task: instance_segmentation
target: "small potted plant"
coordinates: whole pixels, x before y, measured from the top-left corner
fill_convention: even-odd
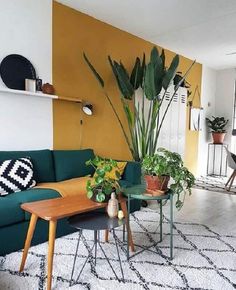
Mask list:
[[[167,187],[170,177],[167,175],[165,175],[165,172],[160,172],[160,166],[162,157],[157,154],[156,154],[152,156],[148,155],[145,156],[142,163],[142,168],[144,172],[144,178],[146,182],[147,186],[147,189],[151,191],[154,190],[166,191]],[[166,162],[162,159],[162,165],[164,165],[163,162]],[[163,170],[165,166],[162,166]]]
[[[208,126],[211,130],[213,141],[214,144],[223,144],[226,132],[225,128],[228,123],[229,120],[227,120],[223,117],[215,117],[213,115],[211,119],[207,118],[206,119]]]
[[[89,180],[88,179],[86,188],[87,190],[87,197],[92,200],[96,202],[108,202],[112,192],[117,192],[115,191],[119,188],[119,184],[117,180],[121,177],[120,176],[119,172],[114,169],[117,167],[117,162],[111,159],[105,159],[98,157],[96,157],[92,160],[87,160],[86,165],[94,167],[95,171],[93,180]],[[117,179],[111,178],[107,173],[111,172],[111,171],[115,170],[115,173],[117,177]]]
[[[193,175],[183,164],[181,156],[177,153],[169,151],[163,148],[159,148],[154,156],[147,156],[143,159],[142,168],[144,172],[144,176],[147,184],[147,189],[151,189],[153,191],[163,191],[163,195],[167,189],[169,182],[171,178],[170,190],[171,188],[176,196],[177,194],[176,208],[180,209],[184,202],[184,197],[182,202],[180,196],[183,192],[185,198],[186,191],[191,195],[191,187],[194,185],[195,179]]]

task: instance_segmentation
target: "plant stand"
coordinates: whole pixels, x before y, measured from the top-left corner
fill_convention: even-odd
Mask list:
[[[228,148],[228,144],[219,144],[209,143],[208,146],[207,168],[207,175],[214,176],[227,176],[227,162],[226,153],[224,149],[224,147]]]
[[[158,244],[163,240],[162,226],[163,222],[163,214],[162,209],[163,205],[163,201],[168,201],[169,199],[170,213],[170,220],[169,224],[170,228],[170,255],[169,257],[171,261],[173,258],[173,193],[170,189],[165,195],[159,196],[148,196],[144,194],[145,190],[142,185],[138,186],[127,189],[125,189],[123,193],[127,196],[128,200],[128,223],[129,225],[130,205],[130,200],[133,199],[146,200],[144,201],[151,200],[155,200],[159,203],[160,207],[160,229],[159,240],[148,247],[142,246],[142,250],[139,251],[131,255],[130,256],[129,247],[129,236],[127,233],[127,260],[128,260],[141,253],[147,250],[152,252],[156,254],[159,254]],[[157,250],[155,251],[150,249],[153,247]]]
[[[97,248],[99,247],[112,271],[115,277],[119,281],[124,281],[124,275],[121,261],[118,246],[117,238],[115,234],[115,228],[116,228],[125,224],[125,219],[121,220],[117,218],[111,218],[105,213],[98,213],[90,212],[85,214],[79,215],[69,218],[69,224],[74,228],[78,229],[79,232],[79,236],[76,248],[70,282],[70,286],[77,284],[86,265],[90,260],[95,268],[97,261]],[[112,232],[114,239],[116,247],[117,254],[121,272],[122,278],[119,278],[116,272],[112,266],[100,242],[100,230],[108,230]],[[73,277],[75,269],[75,266],[78,254],[79,246],[82,235],[82,230],[90,230],[94,232],[94,241],[93,245],[89,251],[88,249],[88,255],[80,270],[78,276],[73,283]],[[94,255],[92,254],[94,250]]]

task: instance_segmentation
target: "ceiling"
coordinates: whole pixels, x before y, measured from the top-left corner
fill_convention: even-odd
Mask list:
[[[236,68],[236,0],[142,0],[57,0],[61,3],[71,7],[112,25],[171,50],[188,57],[215,69]]]

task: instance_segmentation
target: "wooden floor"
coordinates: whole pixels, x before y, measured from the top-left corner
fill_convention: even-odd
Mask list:
[[[221,228],[221,224],[225,232],[229,233],[236,234],[236,195],[230,195],[218,192],[218,193],[213,192],[200,189],[193,189],[190,197],[186,195],[186,199],[183,208],[179,211],[175,210],[175,217],[180,221],[186,222],[188,221],[205,224],[212,227],[216,226]],[[164,207],[164,211],[168,212],[168,207]]]

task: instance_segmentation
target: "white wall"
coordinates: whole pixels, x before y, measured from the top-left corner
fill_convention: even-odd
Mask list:
[[[21,54],[30,60],[35,67],[37,75],[45,82],[52,82],[52,0],[0,0],[0,39],[0,62],[7,54]],[[48,148],[52,148],[53,140],[52,101],[52,100],[35,97],[9,94],[5,94],[0,92],[0,133],[1,139],[0,146],[0,150],[18,150]],[[0,77],[0,89],[5,86]]]
[[[225,142],[229,144],[229,148],[231,149],[231,138],[232,126],[233,110],[235,94],[235,89],[234,91],[235,84],[235,80],[236,76],[235,69],[227,69],[223,70],[217,71],[216,94],[216,96],[215,111],[217,116],[223,116],[228,119],[229,119],[229,125],[227,128],[228,133],[227,134],[225,140]]]
[[[217,116],[223,116],[227,119],[229,119],[229,124],[227,128],[227,134],[225,139],[225,143],[228,143],[230,150],[236,153],[236,140],[233,140],[231,134],[232,130],[233,108],[234,104],[235,92],[235,85],[236,73],[235,69],[215,70],[209,68],[203,65],[202,76],[202,83],[201,100],[203,109],[203,117],[204,121],[203,129],[199,135],[198,160],[198,175],[206,175],[207,167],[207,157],[208,143],[212,141],[211,136],[206,125],[205,119],[206,117]],[[216,164],[221,162],[216,160]]]
[[[217,71],[207,67],[208,66],[202,65],[202,77],[201,100],[201,104],[203,108],[203,126],[202,131],[199,132],[198,155],[198,170],[197,175],[206,175],[207,167],[208,143],[211,142],[211,135],[207,127],[205,119],[206,117],[210,117],[215,114],[215,103],[216,87]]]

